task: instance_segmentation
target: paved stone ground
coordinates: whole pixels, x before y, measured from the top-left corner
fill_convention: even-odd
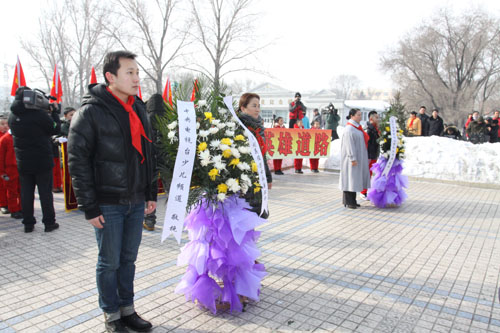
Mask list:
[[[172,238],[160,244],[160,227],[154,232],[144,232],[137,265],[136,282],[136,306],[141,314],[155,324],[154,332],[288,332],[293,331],[338,332],[500,332],[500,306],[496,292],[499,283],[500,249],[500,191],[435,183],[410,182],[409,201],[399,208],[379,209],[364,201],[360,209],[350,211],[341,206],[341,192],[337,189],[338,175],[329,173],[294,175],[287,171],[288,175],[276,177],[270,201],[271,217],[263,230],[259,245],[269,275],[264,279],[260,302],[249,305],[244,313],[213,315],[185,301],[184,296],[172,292],[186,268],[175,266],[179,247]],[[98,308],[95,284],[96,246],[93,232],[80,212],[63,213],[61,195],[56,195],[56,204],[60,230],[44,234],[42,225],[38,223],[33,234],[24,234],[19,221],[0,215],[0,332],[6,332],[94,332],[103,332],[103,318]]]

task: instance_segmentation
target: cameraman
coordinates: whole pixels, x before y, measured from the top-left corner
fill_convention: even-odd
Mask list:
[[[56,105],[49,105],[48,99],[42,94],[27,87],[22,87],[16,90],[15,99],[11,106],[11,112],[8,121],[13,136],[15,152],[20,177],[21,193],[21,201],[24,229],[26,233],[33,231],[36,220],[34,216],[34,195],[35,187],[37,185],[43,214],[42,222],[45,226],[45,232],[53,231],[59,227],[55,220],[52,191],[52,168],[54,167],[51,136],[60,133],[60,119]]]
[[[294,126],[297,120],[301,120],[305,117],[306,109],[305,105],[301,102],[301,95],[298,91],[295,95],[295,100],[290,103],[289,108],[289,128],[294,128]]]
[[[339,137],[337,133],[337,128],[339,123],[340,117],[338,114],[338,110],[336,109],[332,103],[331,103],[327,106],[326,110],[323,110],[323,113],[326,113],[325,129],[329,129],[332,130],[332,137],[331,141],[338,139],[339,139]]]

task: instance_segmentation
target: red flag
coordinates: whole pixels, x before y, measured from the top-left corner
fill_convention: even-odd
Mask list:
[[[142,94],[141,87],[139,84],[138,92],[137,96],[142,100]]]
[[[19,58],[18,56],[17,58],[17,62],[16,64],[14,76],[13,83],[11,91],[11,96],[15,96],[15,93],[18,88],[26,85],[25,77],[23,71]]]
[[[170,81],[167,77],[167,80],[164,91],[163,96],[164,101],[169,103],[172,107],[173,103],[172,96],[172,93]]]
[[[52,103],[54,102],[60,104],[62,101],[62,96],[63,94],[60,75],[56,64],[55,66],[52,85],[50,95],[56,98],[56,101],[51,100],[50,102]]]
[[[92,66],[91,75],[90,84],[93,84],[98,83],[97,80],[95,71],[94,66]]]
[[[198,90],[198,82],[196,78],[194,84],[194,85],[191,98],[191,101],[194,101],[196,97],[196,93]]]

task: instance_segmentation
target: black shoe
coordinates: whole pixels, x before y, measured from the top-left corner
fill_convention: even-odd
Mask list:
[[[151,323],[143,319],[135,312],[131,315],[127,316],[123,316],[121,319],[122,323],[127,327],[132,329],[136,331],[143,332],[149,331],[152,327]]]
[[[27,233],[33,232],[34,228],[34,225],[30,224],[28,225],[24,225],[24,232]]]
[[[3,214],[9,214],[10,212],[7,207],[0,207],[0,212]]]
[[[109,322],[105,322],[106,333],[107,332],[128,332],[127,328],[125,326],[120,319],[117,319],[117,320]]]
[[[356,204],[357,207],[361,207],[361,205],[357,203]]]
[[[319,170],[315,169],[313,169],[312,172],[315,173],[319,173]]]
[[[303,174],[303,172],[300,168],[299,170],[295,170],[295,173],[302,174]]]
[[[277,170],[276,172],[275,170],[275,175],[284,175],[284,174],[281,170]]]
[[[347,205],[348,208],[353,209],[357,209],[357,206],[355,205]]]
[[[11,213],[11,217],[15,219],[22,219],[23,217],[22,213],[19,211],[17,212]]]
[[[53,223],[55,224],[50,224],[45,226],[45,230],[43,231],[47,232],[50,232],[59,228],[59,224],[57,223]]]

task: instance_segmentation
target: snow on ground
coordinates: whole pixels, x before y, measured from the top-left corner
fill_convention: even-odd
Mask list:
[[[487,183],[500,184],[500,143],[492,144],[488,143],[477,145],[464,141],[459,141],[442,137],[433,136],[431,137],[413,137],[405,138],[406,146],[406,156],[404,162],[404,169],[403,173],[409,176],[433,179],[478,183]],[[340,166],[340,140],[336,140],[332,142],[330,149],[330,158],[320,159],[320,168],[339,170]],[[343,128],[339,126],[339,137],[343,132]]]

